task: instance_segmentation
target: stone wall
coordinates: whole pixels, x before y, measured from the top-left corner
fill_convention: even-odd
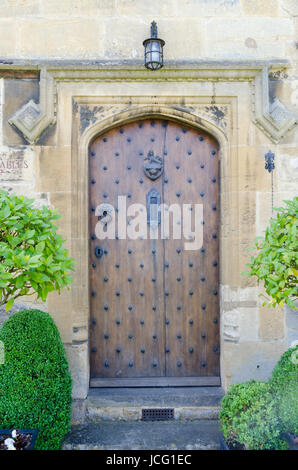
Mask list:
[[[295,27],[297,33],[297,2],[293,0],[154,0],[148,2],[143,0],[2,0],[0,7],[0,56],[27,59],[50,59],[135,60],[143,58],[142,41],[148,36],[150,23],[154,18],[158,23],[161,37],[166,41],[166,56],[167,60],[230,59],[246,58],[255,59],[295,57]]]
[[[75,383],[74,396],[83,399],[88,389],[88,302],[86,206],[86,176],[85,159],[91,137],[113,125],[114,115],[123,120],[153,114],[168,115],[197,126],[201,125],[221,142],[221,364],[223,385],[252,378],[266,379],[279,356],[297,337],[297,314],[263,307],[255,280],[242,275],[250,255],[246,250],[253,242],[254,236],[262,234],[272,214],[272,207],[280,206],[283,200],[292,198],[297,194],[298,128],[294,124],[298,114],[298,8],[296,0],[154,0],[150,2],[143,0],[4,0],[0,6],[0,129],[0,186],[5,189],[35,197],[38,204],[47,204],[56,208],[64,216],[59,222],[60,230],[77,262],[74,287],[60,296],[51,293],[46,306],[57,322],[68,353]],[[160,36],[165,40],[165,68],[159,72],[146,72],[142,66],[143,54],[142,42],[149,34],[149,24],[154,19],[158,22]],[[275,169],[271,175],[265,169],[264,155],[271,149],[275,155]],[[210,112],[213,105],[225,110],[223,122],[216,121]]]

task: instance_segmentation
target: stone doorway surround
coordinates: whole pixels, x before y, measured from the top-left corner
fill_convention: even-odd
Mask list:
[[[216,138],[220,145],[221,205],[220,240],[221,380],[225,389],[230,383],[251,378],[264,379],[286,346],[284,341],[266,341],[258,332],[259,291],[254,281],[241,275],[249,258],[246,252],[257,233],[257,201],[261,201],[258,210],[269,213],[269,208],[262,209],[262,194],[267,195],[271,190],[271,178],[264,170],[264,151],[275,150],[277,143],[296,125],[296,119],[278,99],[270,103],[268,74],[287,69],[288,63],[226,63],[213,62],[194,65],[172,65],[156,72],[147,71],[141,66],[83,64],[79,65],[47,64],[43,66],[13,65],[0,65],[1,69],[40,72],[40,103],[28,101],[11,117],[10,123],[32,146],[41,146],[36,190],[48,192],[50,202],[63,215],[60,228],[77,263],[72,289],[60,296],[50,295],[47,308],[58,324],[67,352],[74,382],[73,395],[78,404],[87,397],[89,386],[88,322],[89,314],[88,255],[88,152],[90,143],[95,137],[116,126],[145,117],[155,117],[178,121],[206,131]],[[55,166],[56,178],[47,178],[46,173],[51,164]]]

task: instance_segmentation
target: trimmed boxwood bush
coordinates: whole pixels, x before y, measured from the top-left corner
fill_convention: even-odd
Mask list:
[[[294,346],[296,347],[291,348],[284,352],[280,359],[275,366],[272,372],[272,376],[269,382],[273,390],[277,393],[282,394],[287,386],[294,381],[298,382],[298,346]]]
[[[71,379],[64,349],[56,326],[49,314],[38,310],[25,310],[15,314],[5,322],[0,331],[0,341],[4,342],[5,354],[5,362],[0,367],[0,428],[39,428],[39,433],[35,448],[51,450],[60,448],[63,437],[69,430],[71,415]]]
[[[298,435],[298,396],[297,383],[292,382],[280,398],[278,405],[278,413],[282,426],[283,431],[290,434]]]
[[[247,410],[260,395],[262,391],[267,390],[267,384],[260,382],[256,382],[252,380],[248,382],[233,384],[227,393],[223,398],[221,404],[221,409],[219,414],[219,418],[221,423],[221,429],[227,443],[233,440],[237,440],[237,434],[236,432],[237,426],[241,413]]]
[[[277,412],[276,402],[268,386],[267,390],[262,392],[256,401],[244,412],[241,415],[238,425],[237,433],[239,442],[245,444],[245,448],[251,450],[266,450],[270,449],[275,450],[284,450],[288,448],[288,445],[281,434],[280,421]]]
[[[272,377],[269,382],[271,389],[277,400],[278,413],[282,426],[283,432],[292,433],[298,435],[298,346],[297,346],[286,351],[281,357],[279,361],[276,365],[272,373]]]
[[[279,421],[277,414],[276,404],[271,392],[269,384],[252,380],[245,383],[234,384],[222,400],[222,407],[219,416],[223,433],[226,441],[230,448],[239,448],[239,443],[243,448],[251,450],[280,449],[287,449],[287,444],[281,436]]]

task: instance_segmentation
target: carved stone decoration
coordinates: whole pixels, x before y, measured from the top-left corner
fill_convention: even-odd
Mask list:
[[[35,124],[35,123],[39,118],[41,114],[40,107],[32,100],[31,100],[26,104],[21,108],[21,109],[16,112],[15,118],[17,118],[22,121],[24,126],[30,131],[32,130]]]
[[[151,150],[150,150],[144,160],[144,171],[147,177],[151,179],[151,180],[155,180],[159,177],[160,177],[163,172],[163,161],[161,157],[157,156],[155,156],[153,151]]]
[[[288,75],[285,70],[276,70],[278,71],[270,72],[269,75],[269,80],[273,81],[284,80],[288,79]]]
[[[192,104],[190,105],[180,105],[179,110],[189,113],[191,113],[199,117],[202,117],[212,122],[222,129],[225,134],[227,131],[229,116],[229,106],[225,105],[212,105],[208,106],[202,105],[196,105]],[[173,109],[179,109],[174,104]]]
[[[269,92],[268,67],[264,67],[260,77],[256,78],[255,87],[256,90],[253,94],[255,100],[254,104],[255,108],[255,123],[276,145],[284,138],[287,133],[297,125],[298,121],[297,117],[290,111],[286,107],[276,96],[273,101],[270,101]]]
[[[98,118],[98,113],[102,113],[104,109],[103,106],[96,106],[92,108],[91,109],[88,105],[84,105],[80,107],[80,112],[81,128],[81,132],[84,132],[87,127],[91,124],[94,124]]]
[[[32,100],[23,105],[9,120],[9,124],[20,132],[25,140],[31,144],[36,143],[46,129],[56,122],[55,109],[55,104],[54,81],[53,77],[49,74],[45,68],[42,68],[40,74],[40,103],[36,103]]]

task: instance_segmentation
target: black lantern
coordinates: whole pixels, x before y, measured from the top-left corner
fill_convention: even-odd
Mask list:
[[[145,67],[151,70],[155,70],[159,69],[163,67],[163,46],[165,45],[165,41],[157,37],[158,33],[157,32],[157,25],[154,20],[151,24],[151,38],[146,39],[143,43],[145,49],[144,54],[145,63]]]

